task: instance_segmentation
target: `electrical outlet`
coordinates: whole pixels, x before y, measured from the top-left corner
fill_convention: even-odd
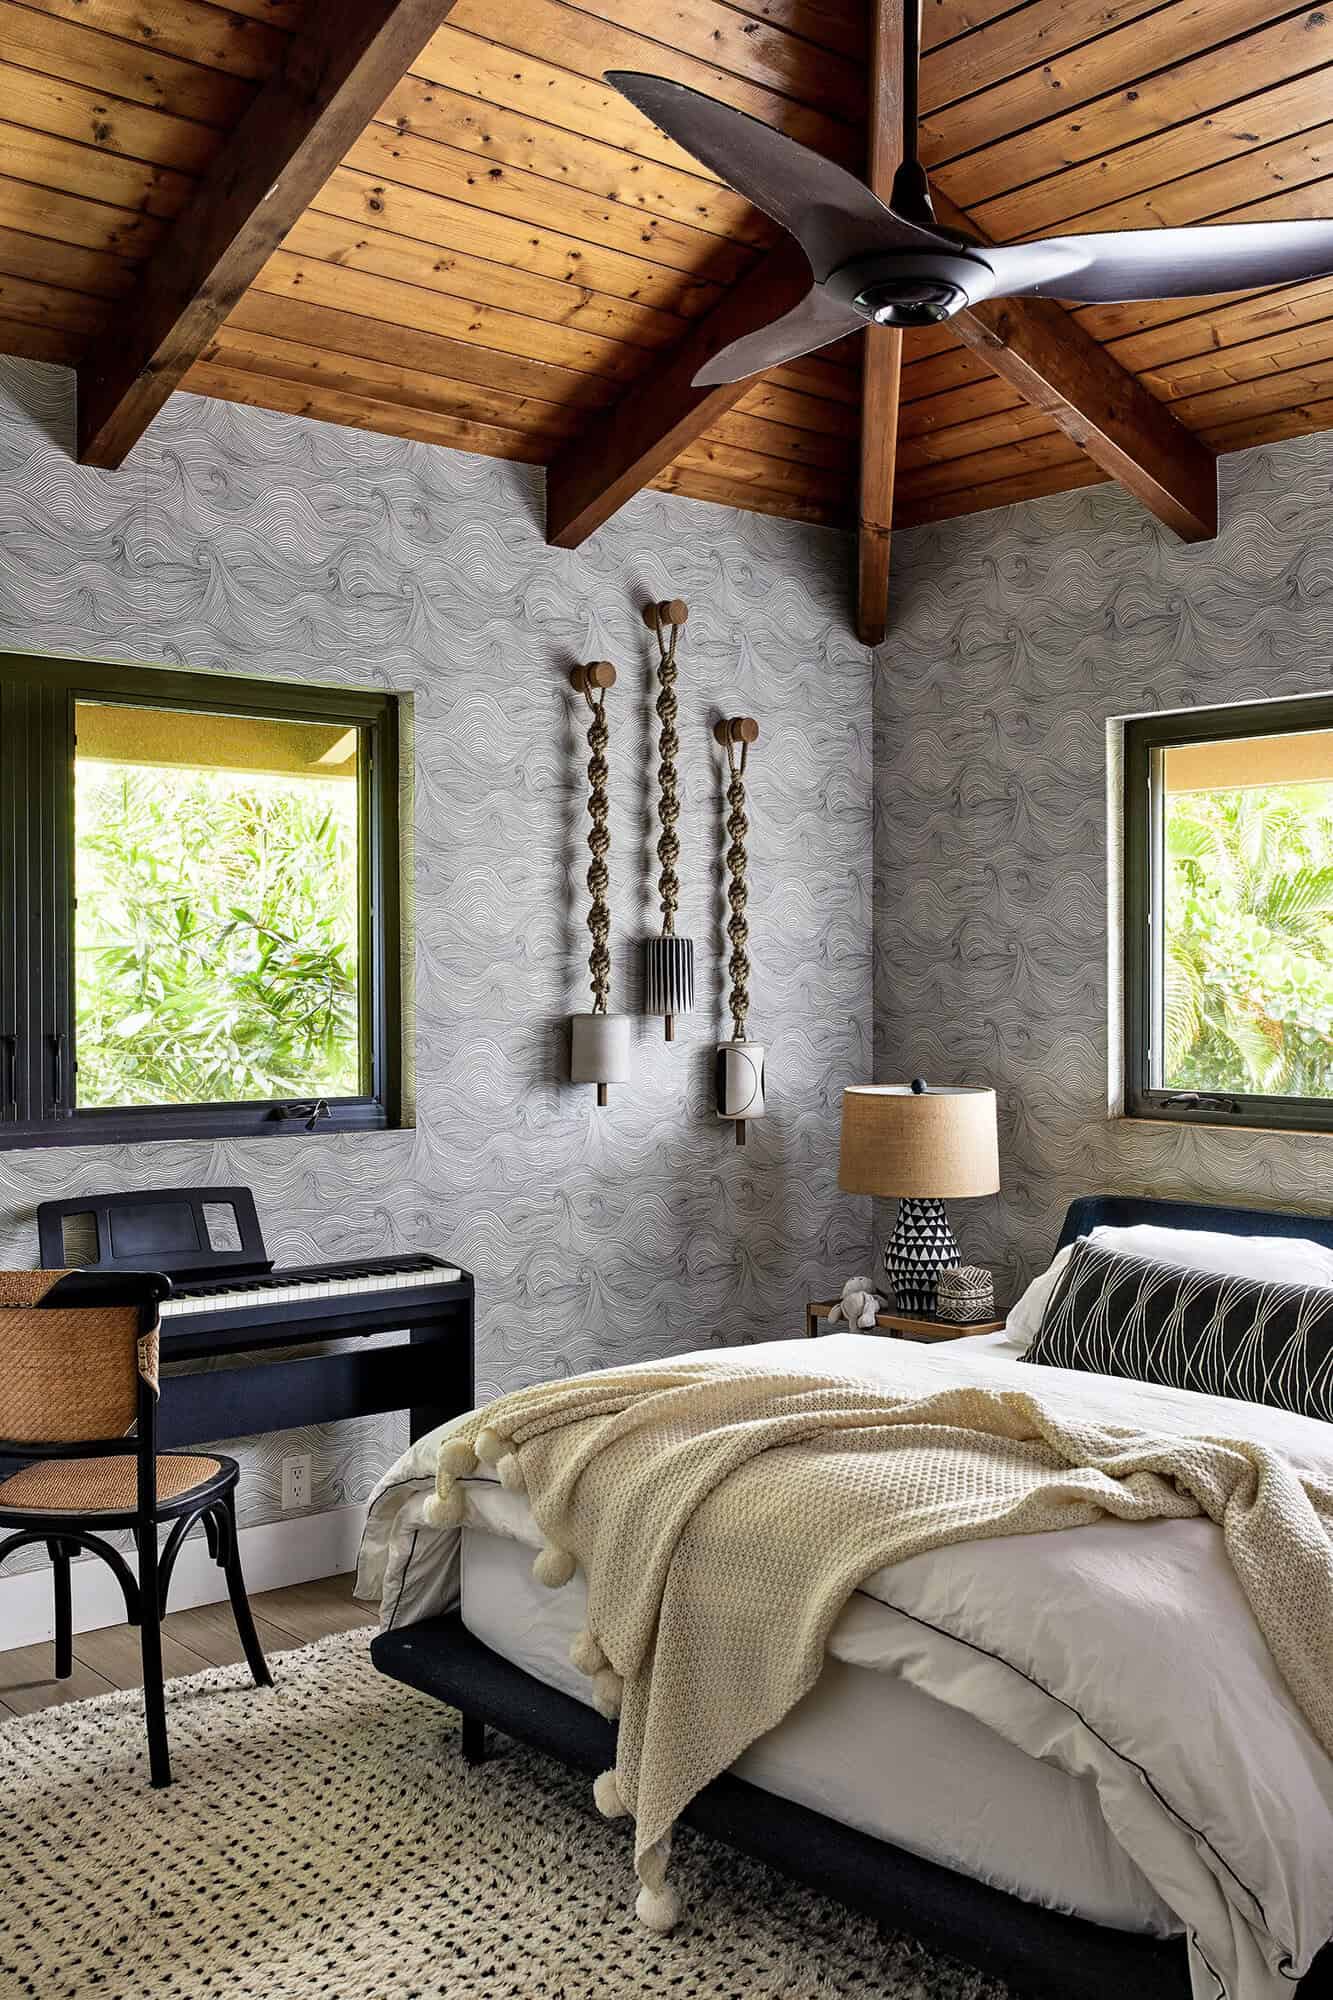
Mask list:
[[[285,1457],[282,1462],[282,1484],[281,1503],[283,1510],[308,1508],[311,1502],[312,1456],[308,1452]]]

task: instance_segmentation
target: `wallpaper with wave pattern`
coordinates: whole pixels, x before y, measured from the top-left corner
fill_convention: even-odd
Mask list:
[[[35,1263],[34,1204],[47,1195],[164,1184],[245,1182],[255,1188],[271,1252],[282,1262],[429,1246],[454,1256],[478,1276],[478,1384],[483,1393],[581,1367],[803,1329],[803,1305],[864,1264],[869,1208],[835,1189],[840,1087],[869,1068],[871,1031],[871,660],[845,629],[846,543],[836,534],[672,497],[644,494],[577,555],[543,544],[540,477],[529,468],[177,395],[118,474],[72,463],[73,377],[40,365],[0,359],[0,648],[389,687],[410,695],[415,1129],[384,1134],[0,1152],[0,1264]],[[656,925],[653,793],[644,776],[656,726],[643,602],[677,593],[692,607],[681,649],[682,932],[697,939],[698,1005],[669,1048],[656,1021],[636,1024],[633,1081],[598,1112],[592,1090],[566,1084],[566,1014],[587,1005],[582,707],[566,681],[575,660],[607,656],[623,671],[610,699],[615,1007],[634,1011],[640,996],[638,938]],[[770,1044],[769,1113],[742,1151],[712,1113],[712,1044],[726,1029],[719,974],[724,946],[715,716],[740,710],[759,716],[763,733],[751,762],[752,1034]],[[241,1497],[251,1522],[277,1514],[282,1453],[312,1449],[316,1509],[360,1499],[397,1447],[403,1424],[393,1418],[246,1444]]]
[[[1108,774],[1115,795],[1118,718],[1138,712],[1328,691],[1333,679],[1333,436],[1327,433],[1222,459],[1222,530],[1214,543],[1185,547],[1112,485],[917,530],[895,539],[893,629],[877,656],[875,896],[877,1074],[991,1082],[1000,1093],[1002,1192],[995,1200],[959,1203],[953,1220],[966,1254],[996,1267],[998,1293],[1009,1298],[1048,1257],[1071,1197],[1104,1189],[1327,1211],[1333,1206],[1333,1138],[1182,1128],[1108,1117],[1108,1049],[1119,998],[1107,961],[1115,955],[1116,895],[1108,895],[1108,835],[1118,834],[1119,805],[1108,814]]]

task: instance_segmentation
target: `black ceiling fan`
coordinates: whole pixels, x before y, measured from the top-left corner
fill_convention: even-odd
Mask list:
[[[1082,303],[1161,299],[1257,289],[1333,274],[1333,220],[1230,224],[1108,232],[1001,246],[984,243],[935,221],[924,167],[917,157],[919,0],[904,6],[903,153],[888,206],[851,173],[751,117],[671,80],[637,72],[609,71],[605,78],[671,138],[786,230],[797,242],[811,265],[812,285],[792,311],[720,349],[693,378],[701,386],[740,380],[820,348],[869,323],[909,329],[932,325],[990,297],[1046,296]]]

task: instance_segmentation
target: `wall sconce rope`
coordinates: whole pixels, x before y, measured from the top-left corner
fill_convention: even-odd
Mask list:
[[[750,968],[748,914],[748,835],[745,777],[750,746],[758,739],[759,725],[753,717],[731,717],[717,723],[713,734],[726,753],[728,775],[726,827],[730,842],[725,855],[730,913],[727,930],[731,948],[728,970],[731,983],[729,1005],[732,1021],[732,1040],[717,1047],[717,1109],[720,1116],[735,1120],[738,1145],[746,1142],[746,1120],[764,1114],[765,1047],[747,1040]]]
[[[587,731],[590,824],[587,839],[590,858],[586,879],[591,901],[586,921],[593,940],[588,962],[593,1005],[591,1013],[571,1017],[571,1079],[576,1082],[595,1082],[599,1106],[607,1103],[607,1084],[629,1080],[629,1019],[609,1014],[611,961],[610,950],[609,858],[611,843],[609,820],[609,724],[605,707],[606,694],[617,678],[613,664],[603,661],[575,667],[569,676],[572,686],[582,693],[591,713]]]
[[[694,941],[675,936],[675,924],[679,901],[679,840],[677,831],[680,809],[676,760],[679,753],[676,656],[680,632],[689,615],[684,600],[674,599],[645,606],[643,619],[656,638],[659,655],[659,690],[655,705],[659,721],[659,819],[661,830],[656,849],[661,869],[658,885],[662,920],[662,935],[645,941],[645,1012],[664,1016],[666,1040],[674,1040],[675,1015],[692,1011],[694,1000]]]

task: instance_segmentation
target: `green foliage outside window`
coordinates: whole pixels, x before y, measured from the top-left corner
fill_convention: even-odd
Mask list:
[[[1166,1088],[1333,1099],[1333,784],[1303,783],[1241,790],[1173,794],[1165,800],[1166,890],[1165,987]]]
[[[361,1091],[357,981],[357,789],[354,782],[139,767],[80,761],[76,773],[76,1038],[78,1103],[85,1107],[198,1104],[352,1095]]]

